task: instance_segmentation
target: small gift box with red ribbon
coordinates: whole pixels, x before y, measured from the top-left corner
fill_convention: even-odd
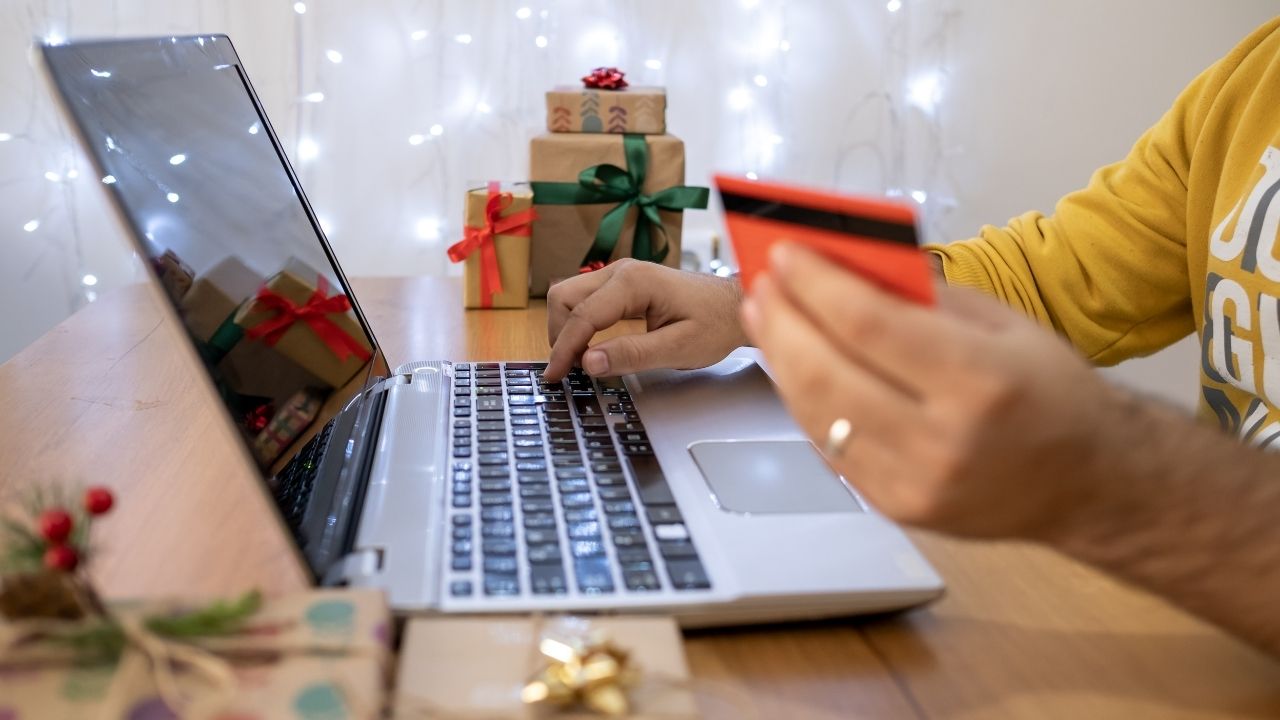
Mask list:
[[[235,314],[234,323],[244,330],[244,341],[263,344],[291,360],[331,388],[341,388],[354,378],[372,357],[372,346],[354,314],[349,299],[322,274],[296,259],[291,259],[284,269],[267,280]]]
[[[505,186],[492,181],[484,188],[469,191],[467,195],[464,238],[449,248],[448,254],[452,263],[465,262],[465,279],[464,302],[466,308],[523,308],[528,306],[531,224],[536,216],[532,208],[532,191],[526,186]]]
[[[630,133],[656,135],[665,133],[666,91],[661,87],[639,87],[629,85],[625,79],[625,73],[616,68],[601,67],[593,70],[582,78],[582,85],[557,87],[546,93],[548,131],[555,133]]]

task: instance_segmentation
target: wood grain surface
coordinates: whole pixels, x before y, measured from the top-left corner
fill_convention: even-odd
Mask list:
[[[912,536],[948,582],[948,596],[930,607],[899,616],[688,633],[685,648],[702,689],[701,703],[707,717],[750,717],[737,698],[749,697],[757,718],[1173,718],[1280,718],[1280,664],[1158,600],[1038,547],[1014,544],[972,544],[916,532]],[[0,368],[0,501],[9,500],[32,482],[106,483],[119,493],[118,510],[99,525],[94,577],[109,597],[227,594],[253,587],[282,592],[307,582],[273,520],[257,480],[240,459],[238,445],[180,338],[144,287],[131,287],[104,297],[70,318]],[[451,279],[357,279],[356,293],[392,364],[423,359],[543,359],[548,351],[543,304],[524,310],[463,311],[460,287]]]

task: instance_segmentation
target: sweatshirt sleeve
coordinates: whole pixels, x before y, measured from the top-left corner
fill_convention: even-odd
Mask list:
[[[948,283],[983,290],[1065,336],[1076,348],[1096,364],[1107,365],[1158,350],[1189,334],[1194,328],[1186,254],[1188,183],[1192,156],[1208,105],[1221,81],[1221,71],[1239,60],[1230,56],[1194,79],[1163,118],[1140,138],[1124,160],[1096,171],[1086,188],[1063,197],[1050,217],[1033,211],[1012,219],[1006,227],[984,226],[975,239],[927,248],[940,257]]]

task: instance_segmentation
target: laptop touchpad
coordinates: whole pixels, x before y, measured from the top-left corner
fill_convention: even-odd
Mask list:
[[[716,503],[723,511],[747,514],[776,514],[862,512],[863,508],[844,481],[832,471],[810,441],[706,441],[694,443],[689,449],[712,493]]]

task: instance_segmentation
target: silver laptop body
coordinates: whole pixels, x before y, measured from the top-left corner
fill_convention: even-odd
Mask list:
[[[207,35],[42,46],[43,66],[113,200],[123,227],[145,259],[225,409],[299,553],[317,583],[383,587],[397,611],[463,613],[550,611],[673,613],[686,626],[747,623],[886,611],[921,604],[941,595],[942,581],[897,527],[867,508],[843,479],[835,475],[787,415],[756,352],[745,348],[704,371],[660,371],[598,381],[578,371],[561,384],[544,382],[540,363],[411,362],[389,367],[227,36]],[[286,274],[316,292],[294,304],[348,300],[350,308],[325,315],[347,340],[336,341],[325,319],[317,331],[303,315],[271,333],[269,325],[287,313],[259,298]],[[312,342],[311,358],[332,352],[337,370],[292,361],[290,341]]]

